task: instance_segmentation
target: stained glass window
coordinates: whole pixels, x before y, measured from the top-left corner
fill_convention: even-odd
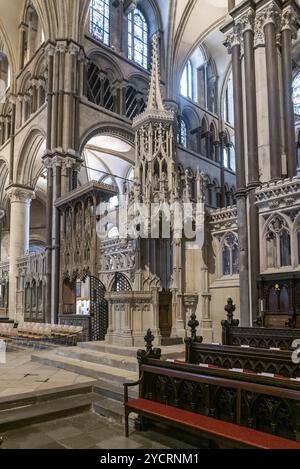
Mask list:
[[[180,92],[183,96],[188,98],[193,99],[193,74],[191,61],[189,60],[186,65],[183,72],[180,84]]]
[[[90,31],[94,38],[102,42],[107,45],[109,44],[110,17],[110,0],[92,0],[90,8]]]
[[[233,82],[232,73],[231,73],[228,80],[227,84],[226,95],[225,93],[224,112],[225,118],[226,122],[227,122],[233,125],[234,123],[234,112],[233,91]]]
[[[188,142],[188,132],[187,125],[184,119],[181,118],[180,121],[180,136],[179,143],[186,148],[187,148]]]
[[[148,69],[148,25],[146,20],[144,16],[139,9],[135,9],[129,13],[128,18],[128,58],[144,68]]]
[[[293,97],[294,109],[294,113],[298,116],[300,116],[300,72],[298,72],[293,81]]]

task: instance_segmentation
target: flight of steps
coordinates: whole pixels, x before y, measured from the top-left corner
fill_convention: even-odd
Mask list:
[[[92,412],[109,419],[120,424],[124,424],[123,391],[117,386],[100,381],[85,384],[75,385],[49,390],[32,392],[18,396],[6,397],[0,398],[0,436],[7,431],[24,427],[38,423],[50,421],[75,415],[88,412]],[[133,427],[135,415],[132,413],[129,424]],[[137,397],[137,389],[129,393],[132,398]]]
[[[97,380],[100,379],[109,383],[113,383],[117,385],[121,385],[125,382],[135,381],[138,377],[138,364],[136,356],[137,352],[137,348],[123,347],[108,345],[103,342],[88,342],[79,344],[75,347],[61,347],[51,350],[34,352],[31,357],[32,361],[38,362],[42,364],[62,369],[93,378]],[[163,358],[184,358],[184,347],[182,343],[181,345],[162,347],[162,354]]]
[[[28,393],[18,396],[6,397],[0,398],[0,433],[7,431],[23,427],[34,424],[82,413],[90,410],[92,405],[92,398],[93,390],[91,384],[86,385],[78,385],[70,386],[53,390],[42,391],[34,393]]]
[[[93,385],[92,404],[92,410],[98,414],[112,419],[117,422],[122,424],[124,419],[123,398],[124,392],[123,383],[137,381],[138,375],[137,348],[121,347],[106,344],[103,342],[89,342],[85,343],[80,343],[75,347],[59,347],[52,350],[32,352],[31,360],[41,364],[66,370],[85,376],[93,378],[98,381]],[[162,355],[164,359],[184,358],[184,347],[182,343],[181,345],[162,347]],[[130,388],[130,397],[134,398],[138,396],[138,387],[134,388]],[[132,416],[132,423],[135,417]]]

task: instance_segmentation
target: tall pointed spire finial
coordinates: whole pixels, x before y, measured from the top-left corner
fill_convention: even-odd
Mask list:
[[[158,43],[157,34],[154,34],[152,44],[152,59],[151,80],[149,94],[147,106],[147,111],[154,111],[152,110],[161,111],[165,111],[162,99],[160,85],[159,59],[158,56]]]

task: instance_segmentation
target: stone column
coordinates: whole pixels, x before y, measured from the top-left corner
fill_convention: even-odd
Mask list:
[[[60,276],[60,214],[58,209],[54,207],[53,211],[52,234],[52,288],[51,311],[51,318],[53,323],[57,323],[58,319],[59,309]],[[56,158],[54,161],[53,188],[53,203],[61,196],[61,170],[62,162],[60,158]]]
[[[245,147],[243,117],[244,113],[243,96],[242,68],[241,55],[241,30],[240,26],[235,26],[232,32],[225,41],[225,45],[228,49],[228,52],[232,54],[232,66],[234,102],[235,130],[236,169],[237,183],[236,201],[237,205],[239,249],[240,253],[239,262],[239,274],[241,298],[243,298],[243,307],[240,308],[241,320],[243,324],[249,324],[250,293],[249,288],[248,231],[247,203],[246,182]]]
[[[26,187],[15,185],[10,185],[7,190],[8,197],[10,198],[11,211],[10,216],[10,260],[9,283],[9,318],[18,321],[22,321],[24,317],[17,317],[16,306],[17,274],[17,259],[29,252],[30,220],[30,208],[31,202],[35,197],[33,190]]]
[[[52,262],[52,231],[53,209],[53,168],[49,160],[45,160],[44,164],[47,168],[47,202],[46,207],[47,229],[47,237],[46,260],[46,276],[47,280],[46,285],[46,297],[45,308],[46,320],[49,324],[51,321],[51,284]]]
[[[257,184],[259,179],[258,158],[257,117],[256,92],[256,84],[255,79],[256,75],[256,71],[254,55],[254,14],[251,8],[248,11],[242,19],[244,50],[244,62],[245,84],[245,94],[247,114],[247,122],[246,126],[247,138],[248,168],[248,183],[253,184],[251,183]]]
[[[173,275],[172,296],[172,326],[171,337],[185,337],[185,327],[183,314],[182,281],[182,239],[174,239],[173,244]]]
[[[282,75],[283,91],[284,113],[285,135],[285,153],[287,157],[287,169],[288,177],[294,177],[297,173],[296,157],[295,138],[295,132],[294,111],[292,97],[292,39],[296,39],[299,25],[295,11],[289,6],[283,11],[282,22]]]
[[[279,80],[277,38],[277,34],[279,30],[280,18],[280,11],[274,1],[261,12],[257,15],[256,22],[259,23],[261,22],[263,26],[265,38],[266,60],[266,65],[268,89],[269,125],[270,149],[270,175],[271,179],[280,178],[282,174],[282,163],[280,117],[280,97]]]

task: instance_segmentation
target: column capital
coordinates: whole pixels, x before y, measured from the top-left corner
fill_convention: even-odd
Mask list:
[[[7,194],[10,199],[11,203],[19,203],[30,204],[33,199],[34,201],[35,197],[35,193],[33,188],[28,188],[30,187],[14,184],[9,186],[8,186],[6,190]]]
[[[80,48],[78,45],[72,42],[71,42],[68,47],[68,53],[69,51],[70,55],[75,55],[73,56],[79,55],[81,49]]]
[[[56,51],[62,53],[66,53],[68,49],[67,41],[57,41],[56,46]]]
[[[45,48],[45,54],[48,59],[50,56],[54,56],[56,49],[54,45],[50,43],[48,43]]]
[[[241,46],[242,40],[241,28],[240,25],[235,25],[231,31],[227,35],[225,40],[223,44],[227,49],[229,54],[233,53],[232,52],[232,48],[235,46]]]
[[[63,170],[64,169],[71,168],[78,172],[81,170],[82,160],[77,158],[78,157],[56,155],[52,156],[46,155],[43,158],[43,164],[45,168],[50,169],[54,169],[58,167],[59,167]]]
[[[288,30],[290,30],[292,34],[292,39],[296,39],[297,37],[297,32],[299,28],[299,22],[297,18],[297,13],[293,7],[292,6],[288,6],[283,10],[282,17],[281,31]]]
[[[256,18],[256,22],[260,23],[261,27],[263,28],[268,24],[275,24],[273,25],[277,28],[275,30],[280,29],[281,23],[281,11],[276,2],[272,1],[272,2],[268,4],[257,12]]]
[[[243,33],[250,30],[250,31],[254,32],[255,18],[255,13],[253,9],[254,8],[248,8],[243,14],[236,19],[236,24],[239,25]]]

